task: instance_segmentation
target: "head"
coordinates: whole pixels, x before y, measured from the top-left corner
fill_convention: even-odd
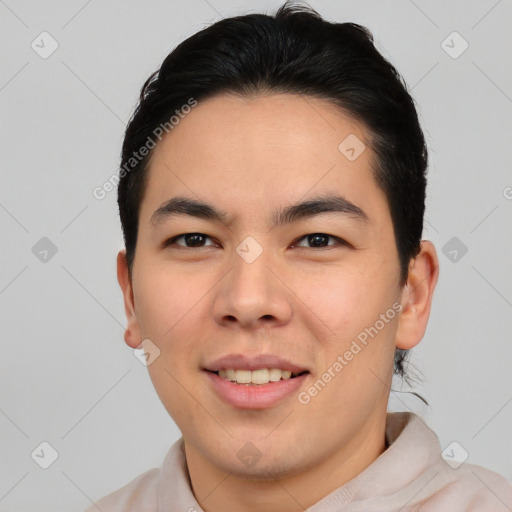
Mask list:
[[[376,50],[369,30],[351,23],[329,23],[309,8],[284,6],[273,16],[255,14],[221,20],[178,45],[143,86],[139,104],[126,130],[122,153],[118,200],[126,250],[118,255],[118,278],[123,290],[128,324],[124,339],[134,349],[147,339],[161,352],[148,368],[158,394],[188,442],[204,458],[227,470],[260,477],[266,472],[286,473],[310,465],[369,431],[385,413],[392,373],[404,374],[405,356],[423,338],[438,270],[433,244],[421,240],[425,202],[427,151],[412,98],[394,67]],[[274,364],[295,366],[294,392],[277,401],[244,408],[243,388],[238,402],[223,397],[211,372],[256,362],[265,355],[279,358]],[[251,441],[264,456],[255,467],[242,465],[237,449]],[[291,420],[277,426],[288,412]]]

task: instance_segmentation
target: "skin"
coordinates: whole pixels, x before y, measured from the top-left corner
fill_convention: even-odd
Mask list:
[[[304,510],[363,471],[386,449],[385,426],[395,347],[410,349],[423,339],[439,271],[435,248],[430,241],[422,241],[421,253],[410,263],[407,285],[399,285],[399,261],[387,199],[371,175],[373,154],[369,147],[354,161],[349,161],[337,147],[351,133],[364,142],[369,135],[364,126],[324,100],[287,94],[261,95],[245,98],[223,94],[201,102],[155,148],[149,167],[149,180],[141,206],[133,275],[130,281],[124,251],[118,252],[118,279],[123,292],[127,321],[125,342],[134,349],[148,338],[162,351],[148,369],[157,394],[183,434],[192,490],[206,512]],[[403,308],[307,405],[300,404],[295,393],[271,408],[255,410],[236,409],[221,400],[200,368],[217,358],[231,353],[277,355],[311,370],[299,392],[308,389],[350,346],[359,333],[376,322],[396,302]],[[323,194],[339,193],[366,212],[369,221],[362,224],[349,215],[326,213],[274,228],[270,216],[276,209]],[[178,195],[207,202],[230,215],[224,224],[181,215],[153,227],[149,218],[162,203]],[[248,236],[252,236],[264,250],[252,264],[241,258],[235,248]],[[243,465],[236,453],[249,441],[262,453],[258,462],[251,467]],[[163,241],[185,233],[205,233],[203,246],[187,247],[184,238],[165,248]],[[319,232],[345,240],[349,246],[331,238],[322,239],[320,249],[303,236]]]

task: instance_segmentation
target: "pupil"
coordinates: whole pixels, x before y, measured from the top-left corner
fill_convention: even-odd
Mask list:
[[[315,235],[310,235],[309,240],[310,244],[314,245],[315,246],[323,245],[321,242],[323,239],[325,242],[326,237],[325,235],[317,234],[313,234]],[[320,244],[318,242],[320,239]]]
[[[203,237],[202,235],[198,234],[192,234],[187,236],[187,244],[194,246],[200,246],[201,244],[201,240]]]

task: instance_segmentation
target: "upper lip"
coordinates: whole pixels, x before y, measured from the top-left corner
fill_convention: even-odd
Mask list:
[[[255,370],[266,368],[271,369],[276,368],[294,373],[302,373],[308,369],[293,363],[284,358],[268,354],[262,354],[253,356],[249,356],[240,354],[231,354],[219,358],[206,365],[204,369],[210,371],[215,372],[228,369]]]

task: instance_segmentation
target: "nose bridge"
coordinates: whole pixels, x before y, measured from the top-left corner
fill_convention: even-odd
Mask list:
[[[287,321],[291,313],[291,308],[288,295],[280,280],[274,275],[276,265],[275,258],[271,251],[267,250],[252,237],[248,237],[236,247],[230,262],[232,266],[231,270],[222,282],[215,299],[214,308],[214,316],[219,323],[233,322],[237,321],[244,326],[253,326],[264,321],[272,321],[276,323]]]

